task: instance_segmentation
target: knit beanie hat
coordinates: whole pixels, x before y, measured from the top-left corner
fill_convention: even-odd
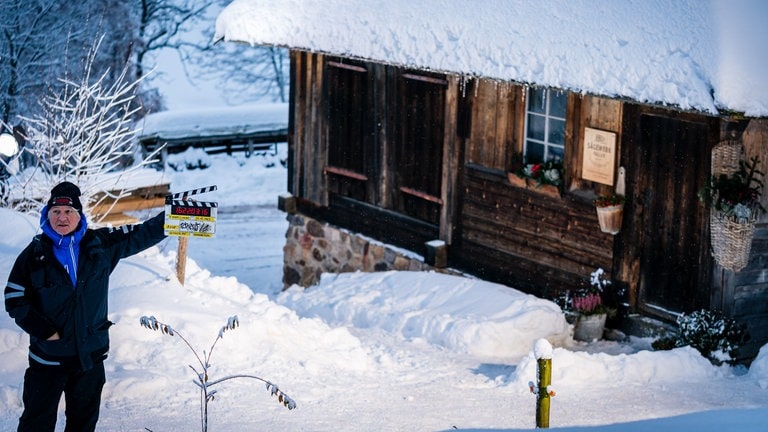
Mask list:
[[[65,181],[55,186],[51,191],[51,196],[47,203],[48,209],[52,208],[55,206],[69,206],[74,208],[79,211],[82,211],[82,205],[79,198],[81,195],[81,190],[71,182]]]

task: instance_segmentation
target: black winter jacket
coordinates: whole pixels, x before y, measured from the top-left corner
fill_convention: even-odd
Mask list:
[[[8,313],[22,329],[30,335],[29,357],[42,365],[61,366],[72,369],[89,370],[98,362],[106,358],[109,347],[108,329],[112,324],[107,317],[109,277],[119,260],[151,247],[164,239],[164,211],[142,224],[87,230],[81,241],[77,273],[77,285],[74,290],[70,277],[54,255],[51,239],[45,235],[37,235],[17,258],[9,277],[5,292],[5,306]],[[55,332],[59,332],[60,340],[47,341]]]

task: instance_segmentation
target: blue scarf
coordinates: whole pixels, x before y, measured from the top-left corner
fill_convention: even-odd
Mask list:
[[[66,235],[61,235],[56,232],[51,225],[48,219],[48,208],[46,205],[42,211],[40,220],[41,228],[44,234],[52,240],[54,254],[57,259],[63,266],[69,275],[74,288],[77,283],[77,262],[79,255],[80,243],[87,229],[87,221],[85,215],[81,213],[81,219],[79,224],[73,233]]]

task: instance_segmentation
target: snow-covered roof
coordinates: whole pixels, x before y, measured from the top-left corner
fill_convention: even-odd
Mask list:
[[[288,105],[283,102],[273,104],[245,105],[234,107],[218,107],[205,109],[183,110],[173,110],[150,114],[138,123],[137,127],[139,131],[137,135],[139,139],[153,138],[166,139],[198,138],[240,135],[251,135],[256,133],[283,130],[287,131],[288,123]]]
[[[376,1],[342,0],[235,0],[217,16],[215,38],[259,45],[272,45],[360,58],[409,67],[568,89],[574,91],[662,104],[713,113],[723,110],[742,112],[749,116],[768,116],[768,24],[768,2],[760,0],[483,0],[398,0]]]

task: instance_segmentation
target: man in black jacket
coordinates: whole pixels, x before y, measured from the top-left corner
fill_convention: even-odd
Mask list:
[[[109,348],[108,329],[113,324],[107,317],[109,276],[121,259],[145,250],[164,239],[164,212],[139,225],[89,230],[86,218],[82,211],[79,187],[69,182],[62,182],[52,189],[50,198],[41,214],[41,234],[37,235],[17,258],[9,276],[5,291],[5,307],[12,318],[29,336],[29,366],[25,373],[23,393],[24,410],[20,418],[18,431],[54,431],[59,401],[63,392],[65,396],[66,431],[94,431],[98,420],[102,388],[105,382],[104,361]]]

